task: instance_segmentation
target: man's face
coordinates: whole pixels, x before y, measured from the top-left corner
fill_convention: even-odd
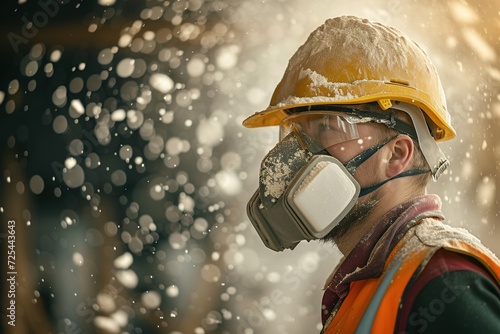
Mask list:
[[[263,158],[259,175],[259,188],[249,203],[249,215],[266,245],[275,250],[292,247],[302,240],[311,240],[313,235],[323,235],[338,225],[326,238],[335,240],[361,218],[365,217],[375,207],[380,191],[372,191],[358,199],[358,192],[383,180],[384,170],[379,149],[385,142],[384,125],[375,123],[380,119],[366,114],[336,110],[332,111],[308,112],[292,114],[280,123],[280,142]],[[276,236],[276,241],[269,236]]]
[[[355,157],[372,147],[378,145],[386,139],[384,135],[385,125],[372,122],[367,123],[365,118],[361,119],[340,113],[321,112],[298,114],[287,119],[280,124],[280,139],[292,132],[296,132],[303,142],[313,154],[324,150],[345,165]],[[382,193],[379,189],[358,199],[355,205],[333,230],[324,238],[329,239],[342,235],[369,214],[377,204]],[[376,153],[358,166],[353,176],[362,188],[375,184],[384,179],[382,166],[384,162],[380,154]]]

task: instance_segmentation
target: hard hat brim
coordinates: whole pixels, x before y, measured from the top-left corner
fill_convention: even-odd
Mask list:
[[[430,100],[428,95],[413,88],[397,84],[384,82],[365,81],[356,83],[350,87],[351,94],[345,98],[337,96],[333,97],[326,96],[308,97],[290,97],[284,101],[252,115],[243,121],[243,126],[250,128],[273,126],[278,125],[288,114],[287,109],[310,105],[333,104],[360,104],[373,102],[377,102],[381,100],[389,100],[409,103],[417,106],[423,110],[425,115],[429,118],[431,125],[431,131],[436,141],[444,141],[452,139],[456,136],[456,132],[450,124],[450,120],[443,120],[440,115],[445,113],[433,109],[425,102]],[[365,96],[352,94],[353,89],[366,92],[370,91],[374,93]]]

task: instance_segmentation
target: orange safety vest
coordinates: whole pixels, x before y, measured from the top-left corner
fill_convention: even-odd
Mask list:
[[[357,281],[351,283],[349,293],[336,313],[332,315],[325,325],[324,333],[328,334],[337,333],[362,333],[381,334],[394,333],[402,296],[411,278],[418,275],[436,251],[443,248],[452,251],[468,255],[479,261],[496,279],[500,286],[500,262],[493,253],[481,244],[479,240],[463,229],[450,227],[434,219],[426,218],[409,230],[390,253],[380,277]]]

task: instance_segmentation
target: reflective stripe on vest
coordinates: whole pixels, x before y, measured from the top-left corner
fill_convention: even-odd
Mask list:
[[[418,274],[435,252],[442,248],[470,256],[479,261],[496,279],[500,286],[500,263],[493,254],[483,246],[474,237],[460,229],[451,229],[445,225],[426,219],[416,227],[411,229],[392,251],[387,260],[383,273],[381,277],[352,282],[349,293],[324,333],[365,333],[380,334],[393,333],[395,328],[402,296],[409,282],[416,272]]]

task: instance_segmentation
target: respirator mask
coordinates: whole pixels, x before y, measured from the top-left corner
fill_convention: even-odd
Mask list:
[[[272,250],[281,251],[288,248],[292,249],[302,240],[320,239],[326,236],[351,210],[359,198],[371,192],[394,178],[431,172],[441,173],[448,163],[440,149],[432,159],[440,159],[439,165],[430,170],[410,170],[366,188],[361,188],[353,176],[357,167],[369,158],[395,137],[390,138],[362,152],[344,164],[328,153],[328,149],[351,140],[360,140],[357,124],[370,122],[384,124],[417,140],[419,136],[432,138],[419,109],[414,111],[422,116],[416,120],[412,115],[412,120],[425,128],[421,131],[389,114],[382,114],[335,105],[315,105],[290,109],[290,115],[280,123],[280,139],[277,145],[266,155],[261,164],[259,179],[259,187],[247,204],[247,214],[265,245]]]

